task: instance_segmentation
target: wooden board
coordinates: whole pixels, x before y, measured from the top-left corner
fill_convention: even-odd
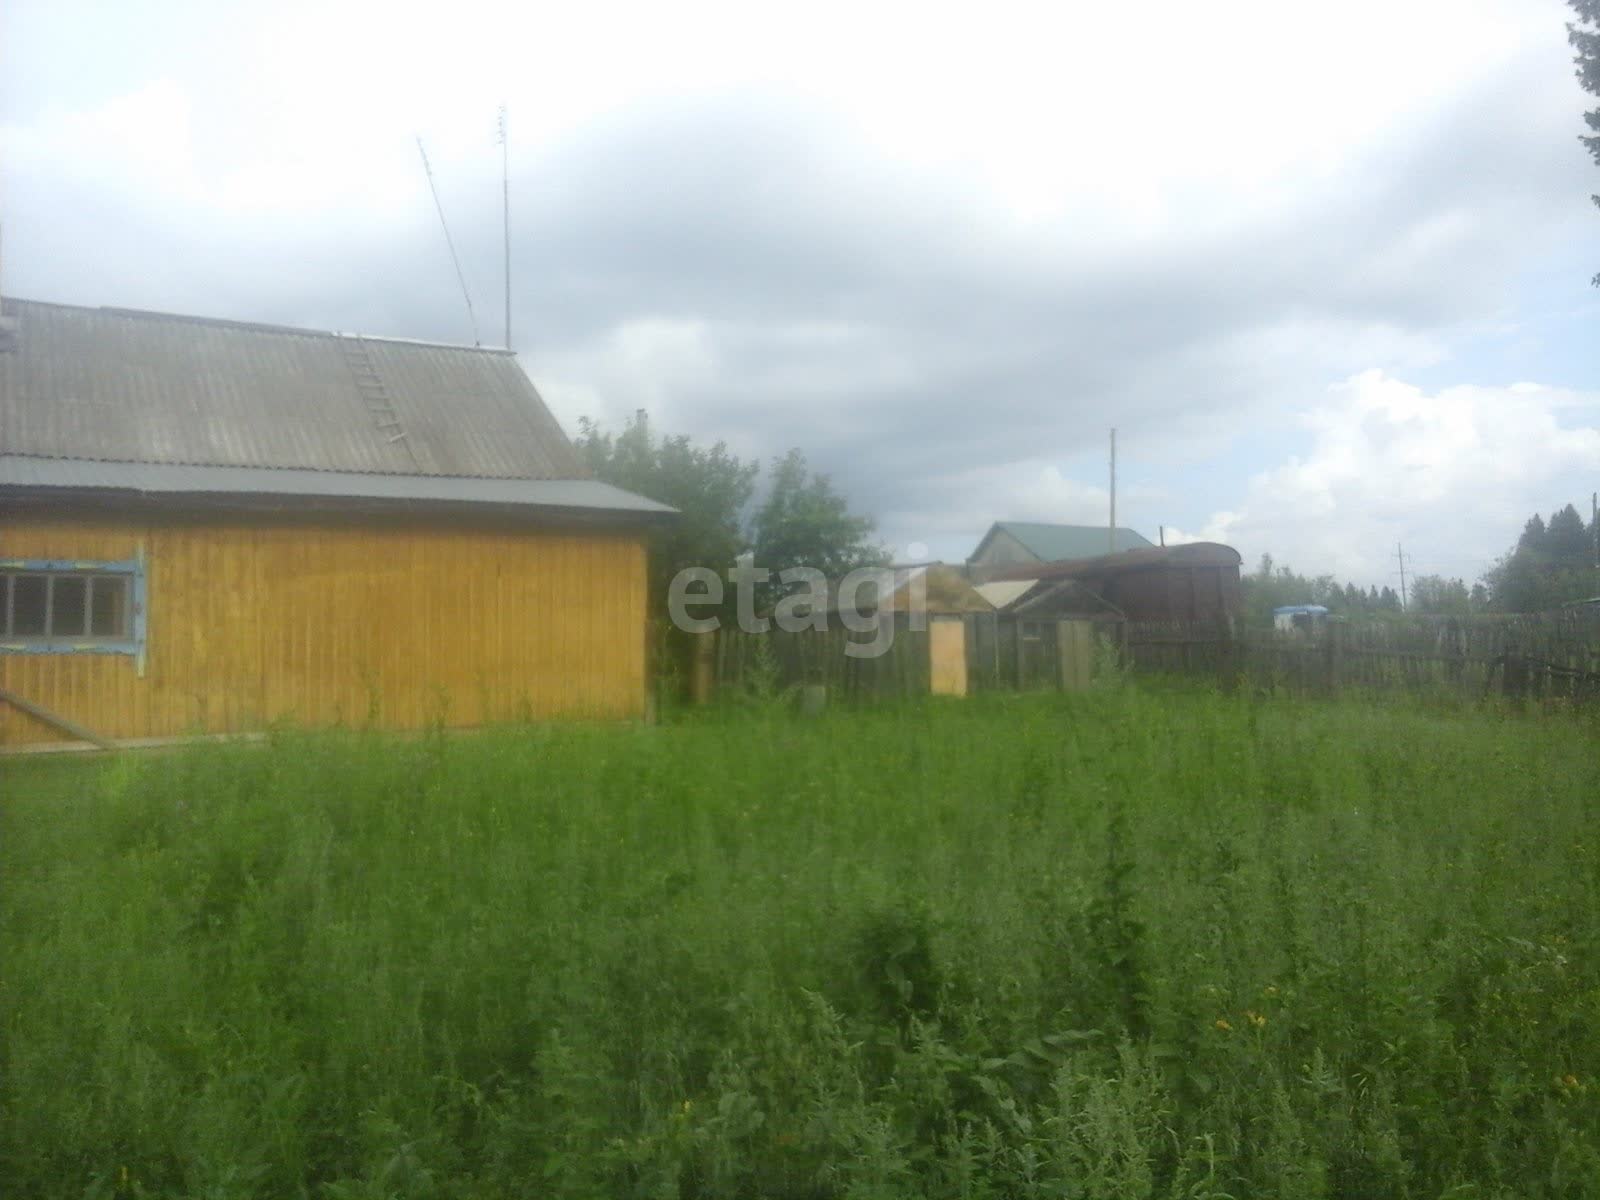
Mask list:
[[[1060,685],[1064,690],[1075,691],[1085,690],[1090,687],[1092,680],[1094,649],[1094,623],[1088,620],[1061,620],[1057,626],[1057,656],[1060,675]]]
[[[929,622],[930,690],[932,694],[963,696],[967,695],[968,687],[965,625],[961,617],[931,616]]]

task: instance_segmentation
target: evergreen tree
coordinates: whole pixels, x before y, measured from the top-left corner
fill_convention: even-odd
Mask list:
[[[1546,533],[1546,526],[1540,514],[1535,513],[1527,522],[1522,533],[1519,538],[1517,549],[1538,552],[1543,552]]]
[[[1569,503],[1562,509],[1552,515],[1546,528],[1544,548],[1553,562],[1576,567],[1582,563],[1591,547],[1591,542],[1583,520],[1575,506]]]
[[[1600,594],[1600,573],[1594,566],[1593,542],[1576,507],[1570,504],[1552,514],[1548,525],[1538,513],[1529,518],[1515,546],[1501,558],[1485,578],[1494,608],[1509,612],[1527,612],[1551,609],[1570,601]]]

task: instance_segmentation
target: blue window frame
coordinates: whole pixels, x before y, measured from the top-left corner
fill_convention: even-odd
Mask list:
[[[101,561],[0,558],[0,654],[119,654],[142,658],[145,639],[145,573],[140,560]]]

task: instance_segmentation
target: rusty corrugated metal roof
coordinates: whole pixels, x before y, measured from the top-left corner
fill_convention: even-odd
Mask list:
[[[942,562],[873,568],[873,582],[864,586],[853,598],[853,602],[861,611],[910,612],[920,603],[926,613],[945,615],[993,611],[994,606],[976,590],[957,567]],[[837,611],[840,605],[840,581],[828,581],[829,602],[828,611]]]
[[[7,299],[2,312],[15,321],[12,348],[0,353],[0,453],[63,459],[390,474],[447,478],[576,479],[586,475],[577,455],[514,357],[509,352],[382,339],[190,317]]]
[[[999,580],[1083,578],[1166,567],[1189,566],[1238,566],[1243,560],[1236,549],[1219,543],[1194,542],[1167,547],[1150,547],[1090,558],[1044,563],[1018,564],[994,570],[992,579]]]

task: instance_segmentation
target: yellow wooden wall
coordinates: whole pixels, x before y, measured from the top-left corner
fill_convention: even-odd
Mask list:
[[[145,555],[147,576],[147,659],[143,678],[126,655],[0,655],[0,686],[112,739],[255,730],[283,717],[305,725],[374,723],[389,728],[415,728],[439,719],[451,726],[560,715],[622,717],[641,714],[645,697],[646,549],[638,534],[552,531],[521,527],[238,516],[221,519],[142,516],[136,519],[13,511],[0,513],[0,557],[116,560]],[[0,745],[63,740],[64,735],[0,702]]]

